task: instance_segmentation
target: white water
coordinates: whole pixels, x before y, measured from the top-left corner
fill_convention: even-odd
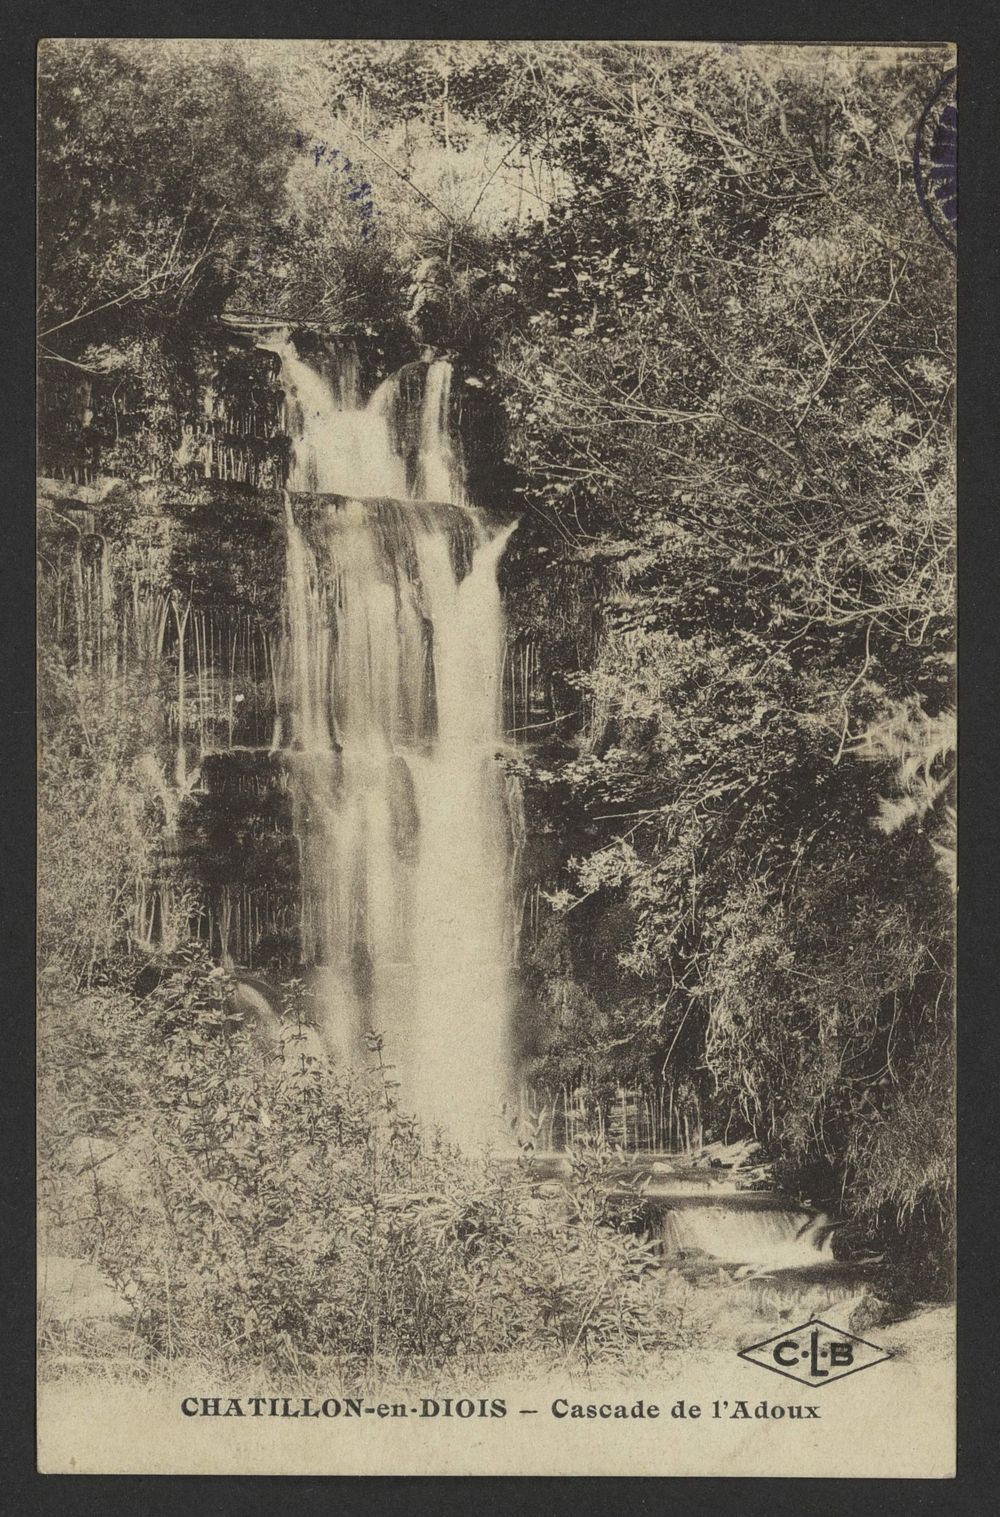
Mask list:
[[[723,1203],[689,1205],[666,1210],[663,1217],[663,1238],[667,1254],[685,1250],[696,1250],[722,1263],[757,1266],[771,1270],[813,1268],[834,1261],[828,1218],[803,1212],[773,1209],[752,1209]]]
[[[501,738],[502,611],[495,572],[511,528],[490,538],[477,514],[465,505],[460,453],[449,428],[450,365],[438,360],[427,369],[418,426],[399,428],[400,389],[389,379],[362,408],[352,379],[331,386],[286,345],[279,347],[285,381],[301,409],[302,435],[296,442],[290,486],[348,497],[316,505],[308,534],[287,501],[287,675],[290,693],[292,794],[302,858],[302,938],[304,958],[317,964],[328,1040],[347,1058],[357,1053],[371,1030],[385,1035],[385,1059],[395,1067],[401,1105],[467,1143],[496,1135],[511,1083],[506,869],[509,844],[501,770],[494,757]],[[406,498],[406,465],[398,439],[410,430],[420,439],[413,483],[442,503]]]
[[[461,504],[465,501],[464,479],[460,456],[453,442],[450,424],[451,366],[446,360],[439,359],[430,363],[427,370],[425,391],[420,420],[420,439],[415,492],[420,499],[454,501]]]
[[[297,490],[353,496],[405,498],[407,494],[405,462],[395,445],[390,410],[392,390],[381,385],[366,405],[361,398],[356,354],[350,348],[339,353],[332,383],[299,357],[291,341],[279,338],[266,345],[279,356],[293,447],[291,487]]]

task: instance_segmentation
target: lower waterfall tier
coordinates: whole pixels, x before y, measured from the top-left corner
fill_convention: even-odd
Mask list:
[[[288,503],[284,685],[290,692],[291,749],[288,777],[301,862],[303,957],[323,970],[317,985],[321,1026],[329,1042],[348,1058],[377,1036],[398,1072],[404,1097],[421,1116],[464,1138],[497,1127],[514,1079],[510,1044],[511,848],[497,750],[502,742],[503,623],[496,568],[510,528],[491,536],[475,513],[459,506],[351,501],[322,507],[309,541]]]

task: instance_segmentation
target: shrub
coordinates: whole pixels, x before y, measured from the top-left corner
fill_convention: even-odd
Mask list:
[[[567,1196],[540,1197],[524,1162],[463,1155],[438,1136],[424,1136],[397,1106],[389,1070],[380,1060],[368,1073],[339,1070],[307,1052],[302,989],[290,986],[283,1053],[261,1048],[230,1009],[233,980],[193,952],[144,1000],[106,990],[81,1000],[57,984],[43,995],[43,1038],[48,1051],[42,1100],[41,1166],[48,1248],[93,1258],[131,1304],[133,1330],[150,1360],[186,1359],[229,1368],[252,1362],[284,1372],[332,1358],[348,1372],[388,1364],[434,1364],[521,1349],[593,1358],[675,1341],[682,1322],[668,1289],[658,1290],[652,1246],[631,1232],[628,1205],[615,1216],[606,1205],[609,1156],[601,1150],[578,1156]]]

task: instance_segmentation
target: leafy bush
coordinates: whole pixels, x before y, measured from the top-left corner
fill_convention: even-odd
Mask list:
[[[68,671],[60,652],[43,646],[39,670],[39,877],[38,932],[39,962],[43,967],[59,965],[87,981],[99,964],[120,952],[135,921],[136,901],[153,874],[165,826],[165,790],[155,751],[159,727],[156,689],[143,674],[107,681],[85,670]]]
[[[230,1010],[231,978],[193,953],[144,1000],[105,991],[82,1001],[58,984],[46,990],[42,1032],[48,1052],[43,1078],[41,1160],[48,1249],[93,1258],[131,1303],[132,1329],[150,1359],[192,1359],[218,1367],[254,1363],[289,1371],[325,1358],[350,1369],[466,1360],[517,1349],[592,1358],[676,1342],[684,1323],[669,1277],[661,1277],[649,1243],[629,1230],[630,1214],[609,1215],[604,1199],[609,1159],[600,1152],[579,1157],[567,1196],[540,1198],[522,1162],[464,1156],[439,1138],[424,1138],[396,1105],[388,1069],[379,1061],[368,1075],[351,1075],[310,1054],[301,986],[290,986],[282,1053],[264,1050]]]
[[[893,1090],[882,1109],[852,1132],[849,1156],[859,1196],[867,1212],[876,1216],[883,1208],[893,1210],[900,1228],[922,1209],[935,1214],[948,1228],[954,1199],[955,1106],[954,1065],[950,1040],[946,1040],[935,1056],[911,1074],[903,1088]]]

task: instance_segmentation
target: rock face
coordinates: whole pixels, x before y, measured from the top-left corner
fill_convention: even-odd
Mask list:
[[[220,960],[257,973],[309,973],[322,1029],[340,1053],[358,1049],[378,1030],[424,1114],[454,1121],[459,1106],[469,1129],[500,1106],[514,1083],[511,992],[527,834],[518,790],[507,784],[498,753],[538,709],[536,666],[525,680],[509,679],[497,568],[517,523],[469,503],[459,392],[450,361],[429,355],[372,385],[355,345],[338,341],[297,343],[287,331],[269,330],[221,364],[204,393],[200,420],[184,417],[173,475],[145,483],[42,481],[39,537],[42,639],[96,695],[114,689],[135,712],[147,746],[134,760],[144,794],[162,813],[162,845],[154,876],[137,880],[132,935],[143,946],[168,950],[194,929]]]
[[[239,482],[258,487],[279,488],[287,474],[289,446],[276,356],[259,348],[254,333],[219,327],[200,335],[170,378],[168,393],[152,394],[137,375],[80,371],[55,365],[46,365],[39,409],[39,461],[42,474],[79,486],[92,487],[105,477],[147,475],[153,470],[178,482],[211,481]]]
[[[140,942],[169,944],[171,904],[187,894],[200,932],[216,953],[249,965],[289,966],[296,961],[297,856],[285,779],[278,755],[285,546],[281,495],[221,484],[163,485],[155,489],[113,485],[99,496],[52,481],[41,482],[38,542],[41,569],[38,600],[40,636],[95,693],[118,688],[142,723],[148,746],[137,762],[166,822],[158,878],[142,882],[142,898],[135,903],[133,934]]]

